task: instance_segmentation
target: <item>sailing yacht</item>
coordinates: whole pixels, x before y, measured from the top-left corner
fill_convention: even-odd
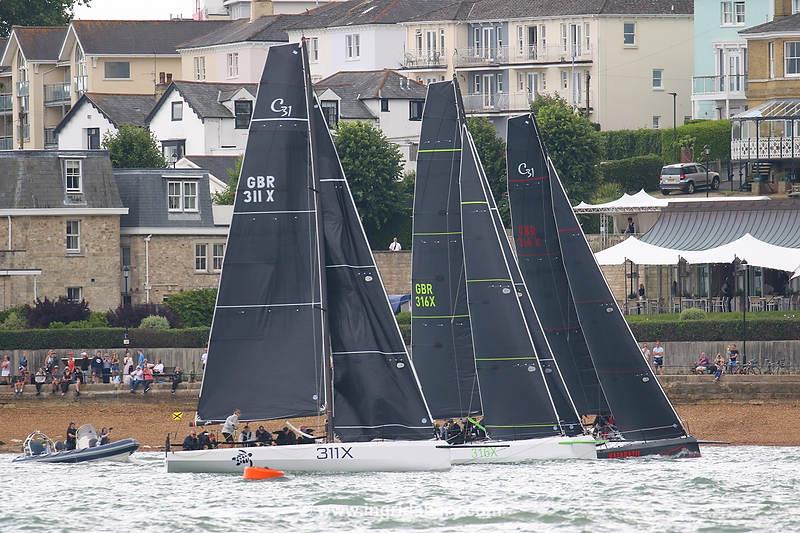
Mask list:
[[[594,420],[597,431],[609,439],[597,447],[598,458],[618,458],[651,455],[693,457],[701,455],[696,438],[690,436],[645,359],[597,263],[569,201],[562,183],[545,149],[533,113],[509,119],[507,141],[508,187],[517,257],[534,305],[542,320],[544,330],[578,411],[584,421]]]
[[[546,350],[546,344],[522,280],[471,136],[467,130],[456,81],[430,84],[423,119],[415,194],[412,281],[414,289],[412,312],[412,355],[419,370],[424,390],[431,391],[431,409],[436,418],[484,416],[481,426],[489,439],[451,446],[453,463],[512,463],[543,459],[596,458],[594,439],[581,436],[583,430],[571,401],[560,397],[567,391],[563,384],[557,392],[565,414],[558,411],[548,383],[560,380],[557,366]],[[541,344],[537,347],[532,330],[538,328]]]
[[[245,466],[261,466],[292,472],[428,471],[450,469],[450,450],[434,439],[433,421],[392,312],[327,125],[312,92],[305,43],[271,46],[259,87],[238,187],[210,336],[209,351],[197,412],[198,423],[220,423],[238,408],[241,422],[326,415],[325,439],[313,444],[167,452],[166,461],[168,472],[242,472]]]

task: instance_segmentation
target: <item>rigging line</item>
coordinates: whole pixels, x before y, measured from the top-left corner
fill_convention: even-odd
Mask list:
[[[394,355],[406,355],[406,352],[387,352],[376,350],[369,350],[365,351],[352,351],[332,352],[332,355],[345,355],[366,354],[371,354]]]
[[[336,427],[339,429],[375,429],[387,427],[399,427],[411,429],[430,429],[432,426],[412,426],[401,424],[384,424],[382,425],[367,426],[357,425],[351,426],[337,425]]]
[[[455,235],[460,235],[463,233],[459,231],[460,232],[432,232],[418,233],[414,233],[413,236],[434,236]]]
[[[416,317],[412,315],[411,319],[442,319],[465,318],[469,318],[470,314],[462,314],[460,315],[447,315],[425,316],[416,316]]]
[[[466,282],[469,283],[492,282],[512,282],[512,280],[510,279],[497,278],[493,279],[467,279]]]
[[[625,430],[624,431],[620,429],[619,432],[623,434],[628,433],[638,432],[653,431],[665,429],[681,429],[681,425],[666,425],[662,426],[647,428],[637,428]]]
[[[248,212],[244,211],[238,212],[234,212],[233,215],[245,215],[268,214],[284,214],[307,213],[315,213],[315,210],[289,210],[287,211],[254,211]]]
[[[548,424],[531,424],[509,425],[497,425],[485,424],[485,427],[492,428],[508,429],[519,428],[551,428],[558,425],[555,423]]]
[[[469,205],[484,204],[488,204],[488,202],[486,201],[469,201],[463,202],[462,200],[461,205]]]
[[[343,264],[340,264],[336,265],[326,265],[326,268],[352,268],[356,269],[369,268],[376,268],[376,265],[355,265]]]
[[[463,150],[460,148],[444,148],[442,149],[426,149],[418,150],[418,153],[433,153],[454,152],[460,152]]]
[[[342,182],[346,181],[345,179],[337,178],[331,178],[327,179],[321,179],[318,181],[323,182]]]
[[[219,305],[215,308],[222,309],[250,308],[286,307],[311,306],[321,305],[321,302],[306,302],[302,303],[296,303],[274,304],[263,304],[241,305]]]
[[[538,359],[534,356],[524,356],[522,357],[487,357],[475,358],[476,361],[505,361],[526,360],[534,360]]]

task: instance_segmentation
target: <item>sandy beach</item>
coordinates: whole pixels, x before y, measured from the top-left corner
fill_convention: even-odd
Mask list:
[[[133,437],[141,441],[143,450],[162,449],[167,433],[171,434],[172,442],[180,442],[190,430],[189,422],[194,416],[195,401],[187,398],[170,399],[133,402],[100,400],[66,400],[62,403],[54,402],[17,402],[0,406],[0,452],[19,452],[22,439],[31,431],[37,429],[56,439],[62,439],[68,423],[72,420],[78,424],[91,423],[99,429],[104,426],[114,427],[113,438]],[[704,402],[700,404],[677,404],[676,408],[692,434],[700,439],[743,445],[779,445],[800,446],[800,427],[793,422],[800,420],[800,401],[778,402],[771,401],[742,403],[726,402]],[[304,425],[315,426],[321,423],[320,419],[313,418],[291,421],[297,426]],[[284,426],[281,421],[263,424],[271,430]],[[174,412],[183,412],[182,421],[173,420]]]

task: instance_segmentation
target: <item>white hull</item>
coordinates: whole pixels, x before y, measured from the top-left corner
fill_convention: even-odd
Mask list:
[[[212,450],[182,451],[167,453],[166,464],[168,472],[217,473],[242,473],[246,466],[266,467],[288,472],[379,472],[444,471],[450,468],[450,447],[440,447],[439,441],[397,441],[393,442],[372,442],[315,444],[238,448],[220,448]]]
[[[451,447],[451,459],[453,464],[462,464],[519,463],[542,460],[575,459],[597,459],[596,444],[591,437],[547,437],[545,438],[510,441],[489,441],[481,443],[473,443]]]

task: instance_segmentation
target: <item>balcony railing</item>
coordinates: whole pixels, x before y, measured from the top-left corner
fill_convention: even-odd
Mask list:
[[[44,131],[45,135],[45,139],[44,143],[46,148],[57,148],[58,144],[58,137],[55,131],[55,128],[45,128]]]
[[[8,94],[0,94],[0,113],[9,112],[12,110],[12,105],[13,101],[12,99],[12,95]]]
[[[60,104],[69,103],[70,99],[70,82],[64,82],[66,83],[50,84],[44,86],[44,100],[45,104]]]
[[[81,76],[75,76],[74,81],[75,91],[77,95],[81,95],[88,90],[88,77],[85,75]]]
[[[480,66],[484,65],[488,66],[502,64],[515,64],[541,62],[571,62],[574,56],[575,60],[584,61],[591,59],[591,51],[581,47],[565,51],[559,46],[540,47],[535,45],[521,47],[517,46],[485,47],[467,48],[456,52],[454,56],[455,66],[460,67]]]
[[[755,138],[735,139],[731,141],[731,160],[739,160],[778,159],[791,159],[800,158],[800,137],[762,137],[757,139]]]
[[[20,97],[24,97],[29,95],[29,82],[25,81],[21,81],[16,83],[16,95]]]
[[[695,76],[693,76],[693,96],[697,96],[722,99],[735,97],[736,98],[745,98],[745,93],[747,81],[747,76],[743,74],[738,75]]]
[[[404,68],[446,68],[449,54],[447,50],[426,50],[412,50],[405,54],[404,63]]]
[[[2,136],[4,137],[0,137],[0,150],[9,150],[13,149],[13,138],[10,136]]]
[[[536,96],[526,92],[514,92],[512,93],[494,93],[490,94],[482,93],[465,94],[463,98],[465,111],[472,114],[479,113],[518,112],[528,111]]]

